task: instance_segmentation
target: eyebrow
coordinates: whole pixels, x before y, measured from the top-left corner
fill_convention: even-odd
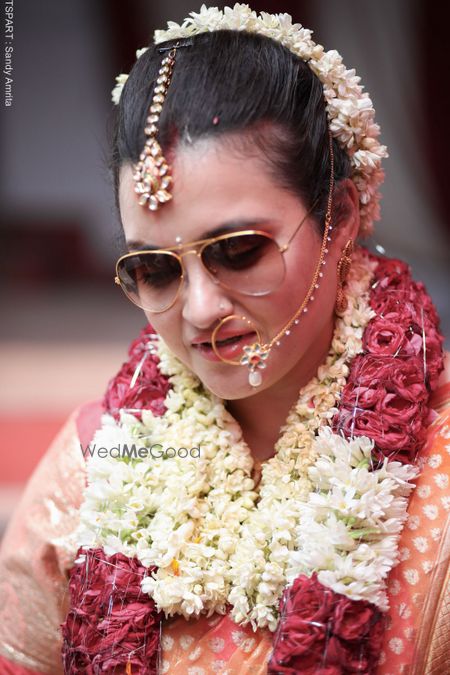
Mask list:
[[[206,239],[230,232],[252,229],[258,229],[262,226],[270,229],[270,224],[274,225],[274,220],[265,218],[253,218],[249,219],[242,219],[228,222],[204,232],[198,237],[194,241]],[[127,240],[126,244],[130,251],[155,250],[163,250],[166,248],[172,248],[177,246],[177,244],[166,246],[157,246],[152,244],[146,243],[141,240]],[[190,242],[181,242],[180,246]]]

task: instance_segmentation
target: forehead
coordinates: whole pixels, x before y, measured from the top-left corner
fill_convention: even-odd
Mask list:
[[[210,140],[198,142],[179,148],[171,159],[173,182],[171,191],[173,198],[154,213],[138,204],[138,198],[134,190],[133,171],[130,165],[123,166],[120,175],[119,198],[122,221],[127,240],[147,242],[163,247],[173,245],[178,236],[185,242],[201,238],[203,233],[226,222],[249,220],[271,221],[274,225],[282,223],[287,209],[300,205],[299,199],[276,183],[267,164],[259,152],[249,153],[240,152],[237,145]]]

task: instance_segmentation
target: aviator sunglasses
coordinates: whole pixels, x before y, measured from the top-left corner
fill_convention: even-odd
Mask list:
[[[285,244],[280,245],[271,234],[258,230],[247,230],[229,233],[176,246],[165,249],[141,250],[128,253],[120,257],[116,264],[115,283],[120,285],[128,298],[137,306],[147,311],[158,313],[168,310],[177,301],[185,276],[183,256],[193,253],[200,259],[204,267],[214,282],[227,289],[249,296],[264,296],[276,290],[284,280],[285,272],[284,254],[302,225],[315,206],[316,201],[305,215]]]

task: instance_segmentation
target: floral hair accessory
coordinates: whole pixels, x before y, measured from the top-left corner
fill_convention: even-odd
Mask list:
[[[292,22],[290,14],[270,14],[266,12],[257,13],[244,4],[236,3],[233,8],[227,7],[220,9],[203,5],[198,13],[192,12],[180,25],[170,20],[167,30],[155,30],[153,41],[157,44],[168,40],[186,38],[202,33],[225,29],[250,32],[264,35],[282,44],[308,64],[311,69],[322,82],[330,131],[350,157],[352,168],[352,178],[359,192],[361,225],[360,232],[365,236],[373,231],[373,221],[379,219],[379,188],[385,176],[380,164],[383,158],[388,157],[387,148],[378,141],[380,129],[373,119],[375,113],[370,96],[365,92],[354,69],[346,69],[341,56],[336,50],[325,51],[323,47],[311,39],[312,31]],[[128,76],[122,73],[116,79],[117,84],[112,93],[113,103],[119,103],[123,86]],[[144,48],[136,52],[137,59],[145,52]]]

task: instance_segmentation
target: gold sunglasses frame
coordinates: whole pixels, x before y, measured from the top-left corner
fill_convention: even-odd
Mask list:
[[[273,241],[276,245],[280,254],[284,254],[289,247],[293,239],[314,208],[317,200],[304,216],[286,243],[281,245],[277,241],[275,237],[271,234],[262,230],[256,230],[252,229],[232,232],[227,233],[213,237],[194,241],[162,249],[146,249],[133,251],[119,257],[116,263],[115,270],[115,284],[119,285],[128,299],[134,304],[145,311],[157,314],[164,312],[171,308],[176,302],[182,289],[185,276],[185,270],[182,258],[189,253],[195,253],[201,261],[204,268],[214,283],[219,285],[228,290],[235,290],[222,282],[206,267],[201,257],[204,250],[207,246],[213,243],[234,237],[255,234],[261,235]],[[176,294],[172,302],[162,309],[158,310],[149,309],[136,302],[131,298],[120,279],[119,272],[119,265],[126,259],[138,255],[147,253],[158,254],[162,253],[171,255],[178,260],[181,268],[181,274],[179,278],[179,286]],[[242,291],[235,291],[235,292],[254,297],[268,295],[275,289],[269,291],[260,293],[246,293]],[[189,250],[179,253],[188,247]],[[283,278],[280,283],[284,280],[284,275]]]

